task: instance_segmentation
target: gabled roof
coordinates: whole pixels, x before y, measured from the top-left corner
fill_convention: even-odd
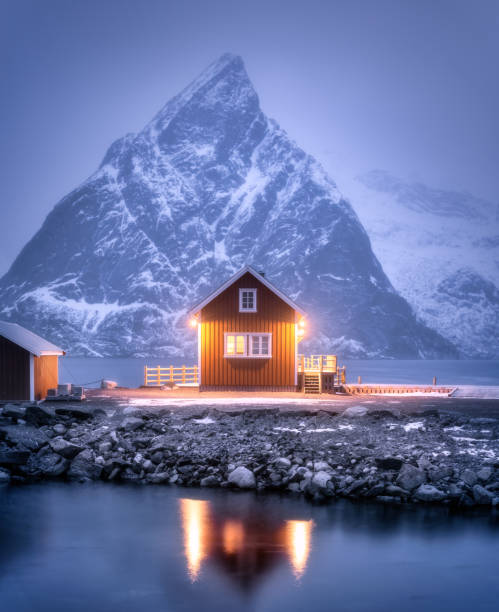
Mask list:
[[[34,355],[39,357],[45,355],[65,355],[64,351],[59,347],[51,343],[23,327],[15,323],[0,321],[0,335],[6,338]]]
[[[189,316],[195,315],[214,299],[223,292],[246,273],[250,273],[260,282],[292,308],[304,316],[306,316],[305,311],[264,277],[250,266],[246,265],[223,284],[209,295],[192,309],[188,313]]]

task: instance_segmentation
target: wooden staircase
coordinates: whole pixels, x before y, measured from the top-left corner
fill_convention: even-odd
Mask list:
[[[314,372],[310,373],[311,372],[304,372],[304,393],[315,393],[319,394],[321,391],[320,377],[322,374]]]

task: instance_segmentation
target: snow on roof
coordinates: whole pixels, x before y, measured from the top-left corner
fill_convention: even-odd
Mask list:
[[[188,315],[190,316],[194,315],[204,308],[209,303],[229,287],[246,273],[252,274],[257,280],[263,284],[292,308],[304,316],[306,315],[305,311],[271,283],[262,275],[252,268],[251,266],[247,265],[240,270],[217,289],[210,294],[202,301],[189,311]]]
[[[64,351],[59,347],[51,343],[23,327],[15,323],[0,321],[0,335],[28,351],[35,356],[50,355],[63,355]]]

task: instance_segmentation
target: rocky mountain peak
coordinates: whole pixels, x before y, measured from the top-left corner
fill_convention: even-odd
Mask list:
[[[184,313],[246,262],[266,271],[268,278],[310,312],[310,337],[303,349],[318,352],[340,351],[344,356],[424,357],[456,354],[453,346],[417,320],[407,302],[397,294],[372,251],[368,237],[353,210],[318,163],[291,140],[284,131],[261,111],[258,98],[240,57],[227,54],[215,62],[178,95],[171,99],[141,132],[121,138],[110,147],[98,172],[61,200],[0,282],[0,317],[21,323],[77,354],[138,356],[147,355],[193,357],[196,338],[185,331]]]

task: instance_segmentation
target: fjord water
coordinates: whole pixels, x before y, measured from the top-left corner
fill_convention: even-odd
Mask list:
[[[384,360],[378,359],[368,360],[340,359],[340,365],[347,365],[347,382],[357,382],[357,377],[361,376],[362,382],[371,383],[431,384],[435,375],[439,385],[499,385],[499,360]],[[76,384],[92,383],[88,386],[95,386],[103,378],[115,380],[120,386],[137,387],[143,384],[144,365],[153,366],[180,366],[184,363],[178,359],[156,358],[139,359],[127,358],[91,358],[65,357],[59,360],[59,379],[63,382],[72,382]],[[194,359],[184,364],[191,365],[195,363]]]
[[[7,612],[82,611],[109,612],[214,610],[263,611],[301,610],[382,611],[496,610],[499,597],[499,527],[489,513],[457,516],[442,508],[392,508],[379,505],[341,502],[317,507],[288,497],[162,487],[140,487],[105,484],[73,485],[60,483],[0,488],[0,609]]]

